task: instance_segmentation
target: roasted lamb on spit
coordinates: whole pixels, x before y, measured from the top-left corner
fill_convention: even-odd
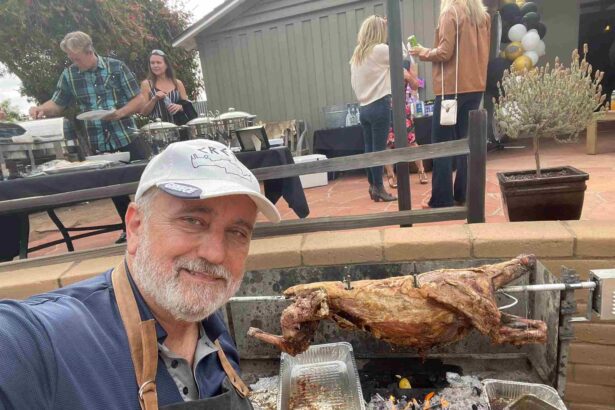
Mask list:
[[[250,328],[248,334],[272,345],[294,356],[307,350],[321,319],[332,319],[342,328],[350,329],[357,328],[367,332],[377,338],[395,345],[414,347],[422,354],[432,347],[452,343],[461,339],[473,328],[490,337],[494,343],[520,345],[532,343],[546,343],[547,327],[543,321],[526,319],[500,312],[496,304],[495,291],[515,279],[534,270],[536,261],[534,255],[521,255],[509,261],[475,268],[434,270],[415,276],[394,277],[378,280],[363,280],[352,282],[350,290],[343,282],[320,282],[289,287],[283,294],[288,298],[292,298],[295,302],[285,309],[281,316],[282,336],[273,335],[256,328]]]

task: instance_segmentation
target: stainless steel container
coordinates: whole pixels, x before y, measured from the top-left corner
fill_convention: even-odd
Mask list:
[[[540,384],[491,379],[486,379],[483,382],[490,407],[493,410],[501,409],[510,404],[524,395],[530,394],[554,407],[559,410],[567,410],[565,405],[555,389],[551,386]]]
[[[214,122],[221,137],[228,145],[235,146],[239,146],[239,143],[235,134],[235,130],[253,125],[256,115],[250,114],[242,111],[238,111],[231,107],[228,111],[215,117]]]
[[[164,150],[167,146],[174,142],[181,141],[180,130],[184,127],[180,127],[172,123],[162,122],[160,118],[155,121],[148,124],[140,128],[140,133],[150,145],[154,154],[157,154]]]
[[[189,138],[192,139],[202,138],[207,139],[215,139],[216,131],[216,126],[214,123],[214,117],[202,115],[188,122],[186,125],[188,128]]]
[[[315,408],[343,410],[361,410],[365,409],[359,377],[354,358],[352,345],[345,342],[327,344],[313,345],[305,352],[294,357],[285,353],[281,354],[280,375],[280,384],[278,396],[278,410],[306,410]]]

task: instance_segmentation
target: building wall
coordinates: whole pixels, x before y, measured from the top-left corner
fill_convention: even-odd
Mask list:
[[[290,119],[306,119],[311,130],[324,127],[323,107],[354,102],[355,98],[350,85],[350,69],[348,63],[354,47],[359,26],[365,17],[371,14],[386,15],[386,0],[262,0],[248,2],[199,35],[197,39],[208,95],[208,108],[224,112],[230,107],[256,114],[262,121],[280,121]],[[548,31],[546,38],[547,55],[543,62],[552,62],[557,55],[565,63],[569,63],[571,50],[577,46],[579,27],[579,0],[537,0]],[[403,36],[415,34],[423,45],[432,45],[439,7],[439,0],[401,0]],[[424,99],[433,98],[431,79],[431,64],[419,63],[420,76],[426,79],[426,88],[421,93]]]
[[[294,0],[259,1],[255,7],[253,1],[250,8],[239,8],[205,31],[197,38],[209,103],[209,108],[223,112],[230,107],[256,114],[262,121],[279,121],[289,119],[306,119],[312,131],[325,126],[321,107],[354,102],[355,97],[350,84],[350,68],[348,63],[355,45],[357,32],[362,21],[371,14],[386,15],[386,1],[320,0],[316,1]],[[439,0],[402,0],[403,35],[415,34],[421,43],[428,45],[433,43],[435,22],[439,8]],[[430,65],[420,63],[419,69],[427,84],[424,94],[429,98],[432,94]]]
[[[541,61],[553,63],[555,57],[559,57],[564,64],[570,64],[572,50],[578,46],[579,36],[580,8],[578,0],[542,0],[538,1],[541,12],[542,19],[547,28],[547,33],[544,39],[546,46],[546,58],[541,59]]]

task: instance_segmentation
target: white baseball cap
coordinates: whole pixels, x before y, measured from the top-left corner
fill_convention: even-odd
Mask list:
[[[221,143],[204,139],[194,139],[170,144],[165,150],[150,160],[141,177],[135,196],[137,201],[147,190],[155,186],[170,195],[184,199],[205,199],[233,195],[248,195],[256,205],[258,210],[271,222],[279,222],[281,218],[277,209],[274,204],[261,194],[259,184],[252,172],[241,163],[230,149]]]

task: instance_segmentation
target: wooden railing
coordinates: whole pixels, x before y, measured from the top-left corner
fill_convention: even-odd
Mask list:
[[[277,224],[267,223],[257,223],[254,237],[263,237],[321,231],[343,230],[392,225],[408,226],[417,223],[464,219],[471,223],[484,222],[486,155],[486,112],[483,110],[471,111],[468,132],[469,138],[448,142],[396,149],[313,162],[254,169],[253,172],[259,181],[324,172],[353,170],[396,163],[406,163],[418,160],[440,158],[461,155],[468,155],[468,188],[466,205],[433,209],[403,210],[392,212],[340,217],[325,217],[283,221]],[[26,216],[30,213],[81,202],[132,194],[136,192],[138,182],[127,183],[58,194],[10,200],[0,202],[0,214],[17,213]],[[410,196],[409,186],[400,188],[399,193],[407,192]],[[400,177],[400,184],[405,181]],[[81,234],[79,237],[92,235]]]
[[[485,110],[470,111],[468,138],[454,141],[382,151],[306,163],[254,169],[253,172],[259,181],[272,179],[297,176],[315,173],[352,170],[397,163],[406,163],[418,160],[433,159],[461,155],[468,155],[468,187],[466,205],[434,209],[402,210],[394,212],[338,217],[325,217],[283,221],[277,224],[269,223],[257,223],[254,237],[263,237],[321,231],[343,230],[392,225],[408,226],[416,223],[435,222],[448,220],[467,219],[468,223],[479,223],[485,221],[485,198],[487,118]],[[405,191],[410,193],[408,186]]]

